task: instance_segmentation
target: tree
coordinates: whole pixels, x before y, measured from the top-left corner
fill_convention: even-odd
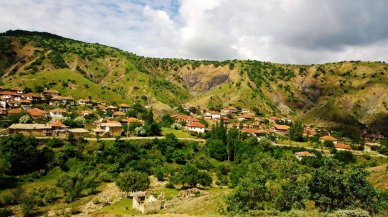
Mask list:
[[[146,173],[132,170],[128,170],[130,171],[120,173],[116,180],[116,184],[120,189],[121,190],[127,193],[134,191],[140,191],[145,190],[149,188],[150,182],[147,174]]]
[[[209,139],[208,141],[207,139],[206,146],[210,157],[211,157],[220,161],[222,161],[226,160],[228,155],[227,150],[225,145],[221,140],[215,139]]]
[[[232,161],[236,158],[235,154],[236,152],[236,145],[239,139],[239,130],[235,128],[230,128],[227,135],[227,140],[226,144],[227,156],[228,161]]]
[[[0,138],[0,153],[7,154],[9,157],[9,161],[7,162],[11,164],[10,173],[16,175],[22,174],[34,171],[41,168],[45,166],[40,160],[40,152],[37,150],[38,142],[35,138],[31,137],[26,137],[20,134],[16,134],[16,135],[5,137]]]
[[[197,184],[200,184],[204,186],[210,186],[212,179],[210,175],[206,172],[204,171],[200,171],[195,165],[191,164],[185,164],[181,169],[174,177],[173,179],[174,183],[185,185],[187,185],[192,188],[197,186]]]
[[[289,135],[290,139],[294,141],[301,142],[303,141],[303,133],[304,129],[302,123],[298,121],[295,121],[291,126],[289,130]]]
[[[330,159],[326,161],[324,166],[318,169],[314,172],[311,180],[309,184],[309,188],[311,193],[311,199],[314,200],[316,205],[320,210],[325,211],[336,209],[341,209],[347,207],[351,202],[347,198],[348,192],[345,184],[345,180],[343,175],[344,171],[336,160]]]
[[[176,121],[168,114],[164,114],[162,117],[162,122],[164,127],[171,127],[171,125]]]

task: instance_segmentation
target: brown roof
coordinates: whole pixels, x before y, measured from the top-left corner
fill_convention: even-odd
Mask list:
[[[22,104],[31,104],[31,101],[26,99],[24,99],[20,101]]]
[[[329,135],[324,136],[320,137],[320,140],[329,141],[336,141],[337,139],[336,138]]]
[[[22,95],[25,97],[32,97],[30,98],[34,97],[37,98],[41,98],[41,96],[35,93],[27,93]]]
[[[10,109],[8,112],[8,114],[18,114],[22,112],[23,111],[19,108],[14,108],[16,109]]]
[[[1,90],[0,95],[8,95],[17,96],[20,95],[16,93],[11,91],[2,91]]]
[[[200,128],[205,128],[205,125],[202,124],[198,122],[193,122],[189,124],[188,123],[187,127]]]
[[[243,129],[242,132],[247,133],[262,134],[267,133],[267,131],[262,129],[253,129],[249,128],[247,129]]]
[[[274,128],[277,130],[288,130],[290,127],[291,126],[285,125],[274,125]]]
[[[62,123],[58,120],[55,120],[55,121],[51,123],[51,127],[59,128],[63,128],[68,127]]]
[[[334,147],[337,149],[342,149],[351,150],[351,146],[347,144],[336,143],[338,144],[334,144]]]
[[[119,111],[117,111],[112,114],[115,116],[124,116],[125,114],[126,113]]]
[[[61,109],[54,109],[49,112],[58,113],[62,113],[67,112],[65,110]]]
[[[277,121],[281,120],[281,118],[277,116],[273,116],[269,118],[271,119],[269,120]]]
[[[142,123],[142,120],[132,117],[130,117],[121,121],[124,121],[122,122],[131,123]]]
[[[41,130],[46,129],[51,129],[51,127],[45,124],[13,124],[8,128],[11,129],[17,129],[30,130],[43,129]]]
[[[31,109],[27,111],[31,116],[38,117],[44,116],[46,113],[46,112],[42,110],[37,108],[32,108],[34,109]]]
[[[25,89],[18,87],[14,87],[12,88],[11,89],[11,90],[16,91],[22,91]]]
[[[81,111],[80,114],[83,115],[88,115],[93,114],[93,111]]]
[[[253,119],[254,117],[250,115],[242,115],[238,117],[240,118],[249,119]]]
[[[198,120],[191,116],[187,115],[177,114],[179,115],[174,115],[173,118],[174,118],[181,121],[194,121],[192,122],[198,121]]]

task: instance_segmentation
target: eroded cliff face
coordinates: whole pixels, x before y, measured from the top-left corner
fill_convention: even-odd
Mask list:
[[[182,67],[177,74],[180,77],[183,84],[191,93],[194,96],[198,96],[196,95],[202,94],[219,85],[227,82],[231,81],[231,70],[226,67],[216,67],[213,65],[202,65],[196,68],[191,67]]]

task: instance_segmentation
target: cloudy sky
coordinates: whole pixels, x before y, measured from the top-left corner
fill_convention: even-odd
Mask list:
[[[233,59],[250,59],[286,63],[318,63],[348,60],[357,60],[388,61],[388,1],[382,0],[215,0],[66,0],[0,0],[0,32],[12,29],[20,29],[51,32],[63,36],[89,42],[96,42],[116,47],[142,55],[158,57],[175,57],[218,60]]]

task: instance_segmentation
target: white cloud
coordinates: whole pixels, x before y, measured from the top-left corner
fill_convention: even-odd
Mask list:
[[[232,59],[239,58],[292,63],[316,63],[346,60],[388,60],[388,13],[384,12],[388,6],[388,2],[381,0],[370,1],[364,0],[345,0],[341,1],[331,0],[270,0],[262,1],[240,0],[172,0],[166,1],[150,0],[146,1],[136,0],[118,0],[109,2],[102,0],[87,0],[81,1],[73,0],[61,1],[39,0],[0,1],[0,31],[11,29],[20,29],[45,31],[80,40],[105,44],[147,56],[166,57],[177,57],[201,59]]]

